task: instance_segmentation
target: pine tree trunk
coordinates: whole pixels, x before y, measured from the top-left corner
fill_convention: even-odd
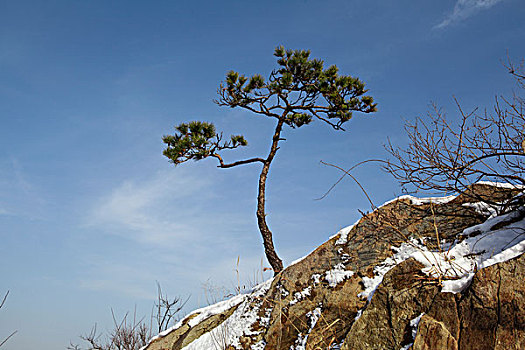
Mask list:
[[[283,268],[282,260],[278,256],[275,250],[273,242],[272,234],[266,222],[265,205],[265,189],[267,176],[269,171],[270,165],[278,149],[278,143],[280,139],[280,135],[284,121],[284,118],[280,118],[275,130],[271,147],[268,157],[265,161],[260,175],[259,182],[258,200],[257,211],[258,226],[263,239],[263,243],[267,259],[272,267],[275,275],[277,275]]]

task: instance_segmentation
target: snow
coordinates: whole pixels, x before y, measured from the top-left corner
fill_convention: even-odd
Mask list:
[[[241,303],[245,299],[246,295],[242,294],[232,297],[231,299],[223,301],[211,306],[201,309],[197,316],[192,318],[188,323],[189,326],[192,327],[196,326],[204,320],[214,315],[219,314]]]
[[[237,349],[242,349],[238,339],[243,335],[255,335],[259,333],[250,331],[251,325],[255,323],[258,319],[258,314],[263,295],[267,292],[271,285],[273,278],[255,287],[251,294],[244,295],[244,297],[240,304],[230,317],[229,317],[212,331],[204,334],[183,348],[185,350],[192,350],[213,349],[217,347],[224,348],[229,345],[233,346]]]
[[[266,346],[266,342],[265,342],[262,340],[258,342],[259,343],[254,344],[251,346],[251,350],[264,350],[265,346]]]
[[[226,337],[234,343],[236,339],[229,339],[239,337],[238,331],[247,330],[256,320],[257,307],[251,310],[247,310],[249,302],[264,294],[270,288],[273,278],[258,285],[248,294],[242,294],[235,296],[230,299],[193,311],[172,327],[162,332],[151,339],[148,344],[167,335],[182,326],[184,321],[190,319],[187,323],[190,327],[194,327],[206,319],[214,315],[220,314],[235,306],[239,306],[233,314],[216,329],[214,334],[210,333],[205,334],[184,348],[188,350],[195,349],[213,349],[218,338]],[[244,312],[246,316],[240,315],[240,312]],[[201,347],[197,344],[205,344]],[[236,331],[230,333],[232,329]],[[141,350],[145,349],[144,346]]]
[[[416,205],[431,204],[429,203],[436,204],[445,204],[455,199],[457,196],[434,197],[420,198],[419,198],[412,196],[407,196],[401,196],[410,200],[412,205]]]
[[[432,203],[433,204],[444,204],[448,203],[458,197],[456,195],[452,195],[441,197],[434,197],[418,198],[414,196],[410,195],[402,195],[386,202],[382,204],[379,208],[399,200],[405,199],[410,201],[414,205],[420,205]],[[512,189],[516,189],[525,190],[525,185],[512,184],[508,183],[495,182],[485,181],[478,181],[473,185],[484,185],[491,186],[499,188]]]
[[[329,238],[332,238],[338,236],[340,236],[339,237],[335,243],[335,245],[343,245],[347,243],[347,240],[348,234],[352,229],[359,221],[351,225],[346,227],[342,229],[335,235]]]
[[[273,307],[268,307],[265,309],[265,313],[264,316],[260,318],[259,323],[260,326],[263,327],[267,327],[270,325],[271,315],[272,310],[273,312]]]
[[[230,299],[202,308],[193,311],[177,323],[172,327],[160,333],[156,336],[150,339],[148,344],[160,338],[164,337],[173,331],[181,327],[184,321],[191,317],[191,319],[188,323],[189,327],[193,327],[201,322],[206,319],[216,314],[219,314],[233,307],[239,305],[243,301],[247,294],[241,294],[236,296],[235,296]]]
[[[452,247],[448,253],[431,253],[434,259],[446,276],[455,278],[453,279],[444,281],[442,291],[457,293],[462,291],[470,282],[476,270],[509,260],[518,256],[525,252],[525,219],[519,217],[524,215],[523,210],[517,211],[497,217],[489,219],[484,223],[475,227],[480,233],[480,235],[468,238]],[[491,229],[494,225],[503,223],[506,220],[518,220],[499,229],[493,230]],[[430,266],[423,270],[435,276],[437,276]]]
[[[362,279],[365,290],[358,295],[361,297],[366,298],[370,301],[375,291],[382,281],[385,274],[398,264],[412,257],[425,247],[415,240],[412,240],[408,243],[404,243],[399,247],[391,247],[396,252],[393,256],[386,259],[382,262],[374,267],[374,278],[364,277]]]
[[[359,309],[355,317],[354,322],[358,320],[362,315],[364,308],[363,309]]]
[[[292,305],[293,305],[302,300],[308,296],[310,296],[312,288],[313,287],[309,286],[300,292],[298,292],[294,293],[294,299],[289,302],[290,307]]]
[[[314,286],[316,286],[320,284],[321,280],[321,275],[319,274],[313,274],[311,277],[312,281],[313,279]]]
[[[430,197],[420,198],[410,195],[402,195],[391,200],[387,201],[377,208],[380,208],[387,205],[400,200],[409,200],[411,204],[416,205],[431,204],[429,203],[436,204],[445,204],[455,199],[457,196],[454,195],[442,197]]]
[[[467,238],[461,242],[457,242],[446,250],[439,252],[429,251],[427,247],[419,241],[413,240],[398,247],[391,247],[397,252],[391,257],[386,259],[374,268],[374,278],[362,277],[365,289],[359,296],[364,297],[370,300],[375,290],[382,281],[385,274],[399,263],[412,257],[426,266],[422,271],[433,278],[442,278],[442,292],[449,292],[456,293],[460,292],[470,284],[476,270],[490,266],[516,257],[525,252],[525,219],[518,219],[525,214],[521,210],[489,219],[482,224],[466,229],[463,233],[464,237],[474,232],[478,232],[478,235]],[[490,228],[509,220],[518,220],[514,222],[499,229],[494,230]]]
[[[473,209],[478,213],[482,215],[487,216],[490,218],[497,216],[498,212],[501,210],[502,206],[498,206],[489,204],[484,202],[478,202],[474,203],[466,203],[462,204],[462,206],[467,207],[469,207]]]
[[[340,263],[333,267],[333,269],[326,271],[325,278],[325,279],[329,284],[329,286],[333,288],[334,287],[341,282],[350,277],[354,275],[354,272],[352,271],[345,270],[345,268],[344,264]]]
[[[523,185],[507,183],[498,182],[484,181],[479,181],[475,183],[481,185],[486,185],[500,188],[513,189],[525,189],[525,186]]]

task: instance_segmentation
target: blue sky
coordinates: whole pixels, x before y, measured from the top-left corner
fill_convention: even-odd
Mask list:
[[[516,62],[525,56],[525,4],[519,0],[381,1],[151,1],[0,1],[0,292],[11,290],[7,304],[0,312],[0,339],[16,328],[18,332],[5,349],[62,349],[97,322],[101,330],[111,327],[111,307],[118,316],[136,307],[139,314],[149,314],[156,292],[157,280],[170,295],[190,296],[189,309],[206,304],[202,286],[206,283],[230,289],[236,284],[236,261],[239,256],[241,278],[248,282],[260,267],[263,251],[255,219],[257,165],[220,170],[212,160],[173,167],[162,155],[161,135],[172,132],[174,124],[191,120],[210,120],[226,133],[243,133],[251,146],[224,156],[229,160],[266,154],[273,123],[238,110],[221,108],[212,103],[218,85],[228,70],[267,75],[275,66],[273,49],[280,44],[293,49],[310,49],[313,56],[339,66],[341,72],[364,79],[380,110],[372,116],[356,114],[343,133],[318,123],[284,133],[286,138],[274,162],[269,177],[267,210],[277,249],[286,264],[308,253],[334,233],[358,219],[358,209],[368,210],[367,201],[355,184],[345,181],[323,201],[316,201],[340,175],[336,170],[319,164],[320,159],[346,167],[368,158],[386,157],[382,146],[389,137],[394,143],[404,144],[403,122],[425,114],[431,100],[444,107],[452,121],[456,116],[452,96],[458,97],[465,109],[490,107],[495,95],[511,93],[514,84],[501,64],[508,54]],[[375,166],[367,166],[355,172],[378,205],[400,193],[397,184]]]

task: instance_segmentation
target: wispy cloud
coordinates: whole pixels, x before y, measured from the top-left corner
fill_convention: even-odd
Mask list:
[[[192,234],[194,230],[189,222],[188,218],[195,216],[200,208],[187,204],[197,197],[204,199],[212,194],[210,190],[210,180],[199,176],[192,176],[182,169],[175,171],[158,172],[148,178],[140,180],[136,179],[127,180],[97,200],[87,218],[88,226],[96,226],[111,234],[124,235],[141,243],[162,244],[172,241],[175,237],[181,238]]]
[[[451,25],[455,24],[464,20],[470,17],[483,10],[488,9],[499,3],[504,0],[458,0],[455,5],[453,11],[441,22],[433,28],[441,29]]]
[[[230,275],[237,255],[253,255],[259,248],[251,206],[241,210],[228,198],[224,198],[222,206],[217,206],[217,202],[221,202],[221,184],[218,178],[205,169],[197,169],[190,166],[154,173],[144,177],[130,179],[116,186],[106,194],[95,200],[85,219],[88,234],[109,236],[116,235],[127,242],[115,248],[115,252],[109,256],[103,253],[114,248],[108,246],[85,255],[87,273],[81,279],[82,288],[120,292],[139,297],[145,297],[156,279],[162,281],[167,276],[178,281],[184,281],[185,289],[182,293],[191,294],[189,286],[199,290],[200,284],[211,276],[221,280]],[[136,257],[137,261],[128,261],[130,255]],[[105,244],[115,244],[110,238]],[[220,271],[219,266],[224,267],[226,272]],[[257,265],[250,259],[250,266]]]
[[[84,221],[88,228],[96,228],[99,233],[119,236],[139,244],[168,249],[183,245],[192,249],[202,250],[203,242],[213,237],[214,243],[234,249],[241,243],[235,236],[241,236],[253,226],[252,208],[244,204],[243,199],[224,197],[226,192],[218,177],[210,173],[208,169],[186,167],[157,172],[140,179],[136,178],[125,181],[94,201]]]

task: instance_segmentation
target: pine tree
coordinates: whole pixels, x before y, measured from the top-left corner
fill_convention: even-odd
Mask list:
[[[334,65],[324,69],[322,60],[310,58],[310,51],[300,50],[287,50],[281,46],[275,49],[274,55],[277,59],[278,68],[272,71],[266,81],[259,73],[248,78],[234,71],[227,73],[225,81],[220,84],[218,91],[219,98],[215,101],[219,106],[238,107],[271,118],[276,123],[269,152],[265,158],[257,157],[226,163],[220,154],[224,150],[247,146],[247,142],[242,135],[234,135],[223,141],[223,134],[217,132],[214,125],[208,122],[194,121],[177,125],[175,134],[164,136],[163,141],[167,146],[163,153],[167,157],[176,165],[191,160],[199,160],[211,157],[218,159],[218,168],[228,168],[244,164],[255,163],[262,163],[258,187],[258,202],[256,214],[266,256],[276,275],[283,269],[282,260],[278,257],[273,244],[272,233],[268,227],[265,217],[265,193],[266,181],[271,164],[279,148],[278,143],[285,140],[281,137],[284,125],[294,129],[310,124],[315,119],[322,121],[336,130],[343,130],[343,124],[350,120],[354,111],[369,113],[377,111],[372,97],[366,94],[365,84],[357,78],[347,75],[338,75],[338,68]]]

